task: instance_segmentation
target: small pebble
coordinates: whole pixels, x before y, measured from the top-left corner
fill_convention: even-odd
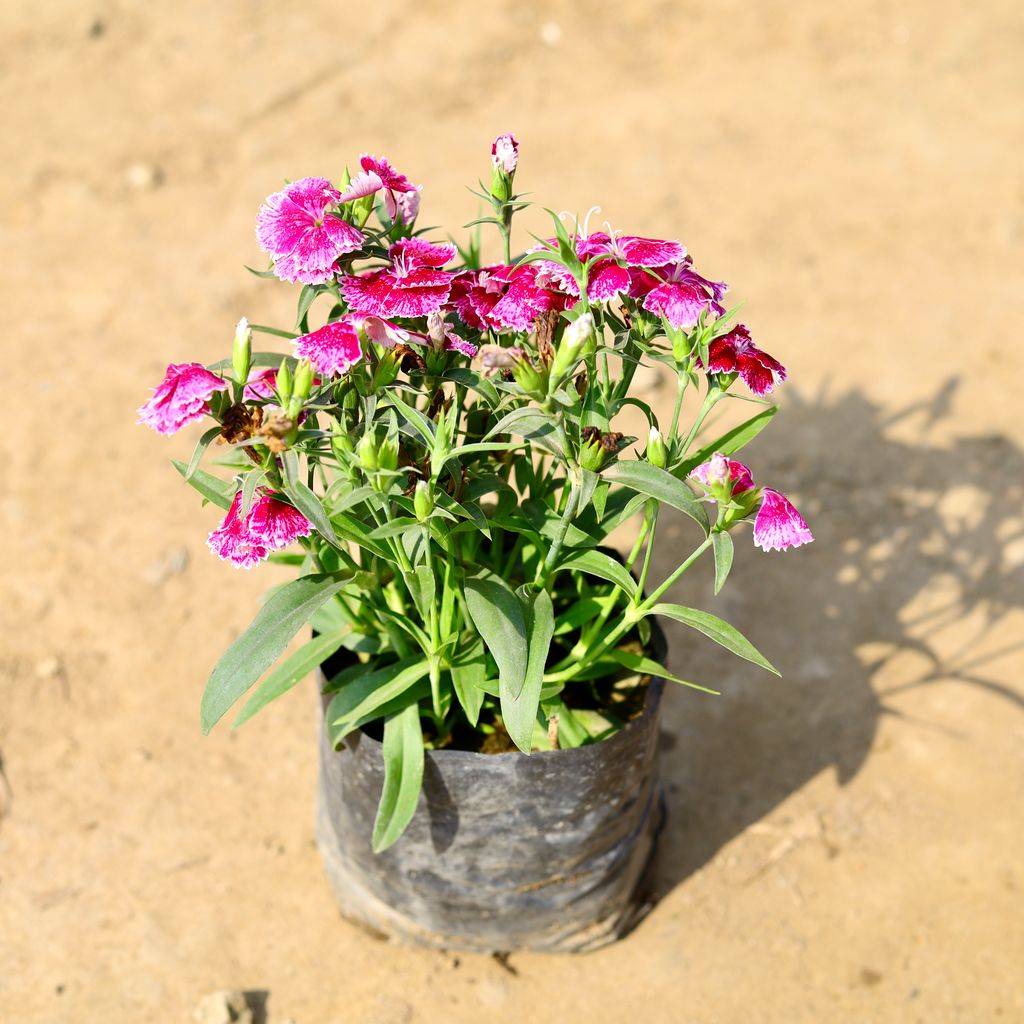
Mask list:
[[[132,163],[125,171],[125,180],[129,186],[140,191],[156,189],[164,183],[165,177],[163,170],[155,165],[142,162]]]
[[[58,677],[62,672],[62,664],[59,658],[55,656],[51,656],[38,661],[35,666],[35,673],[37,677],[42,680],[52,679]]]
[[[213,992],[203,997],[193,1012],[193,1019],[200,1024],[253,1024],[254,1016],[244,992],[237,990]]]

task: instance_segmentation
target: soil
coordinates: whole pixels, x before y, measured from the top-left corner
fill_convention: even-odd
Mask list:
[[[1021,180],[1024,11],[1014,1],[867,3],[526,2],[458,3],[305,4],[9,0],[2,6],[0,227],[8,256],[2,281],[6,463],[0,513],[5,536],[0,707],[0,1020],[19,1023],[186,1021],[207,993],[242,989],[269,1024],[522,1020],[690,1022],[969,1022],[1024,1019],[1021,785],[1024,768],[1024,463],[1019,426],[1024,210]],[[698,564],[674,597],[729,618],[782,668],[783,679],[768,676],[681,627],[668,629],[673,672],[723,691],[717,699],[681,687],[667,694],[663,767],[671,810],[656,881],[661,900],[629,939],[591,956],[558,960],[514,954],[509,963],[384,946],[339,918],[312,841],[316,703],[308,683],[241,728],[200,736],[197,703],[207,672],[284,568],[235,574],[204,548],[217,516],[181,484],[167,460],[189,457],[195,434],[160,439],[132,421],[168,361],[221,359],[238,317],[287,325],[293,289],[252,278],[254,209],[286,176],[337,174],[363,152],[383,153],[425,188],[424,223],[462,225],[478,213],[464,186],[487,173],[491,137],[512,128],[522,140],[519,183],[545,206],[584,211],[594,202],[618,229],[682,238],[708,276],[728,279],[757,341],[788,366],[783,413],[748,453],[757,477],[789,494],[813,526],[815,545],[765,556],[740,537],[731,584],[714,599],[710,565]],[[681,516],[662,531],[657,574],[694,541]],[[638,379],[664,415],[672,398],[655,372]],[[542,214],[529,211],[519,239],[544,228]]]

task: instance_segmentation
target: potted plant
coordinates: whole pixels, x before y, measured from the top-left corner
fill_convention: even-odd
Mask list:
[[[298,578],[277,587],[213,670],[201,701],[204,733],[253,687],[236,726],[322,666],[322,738],[318,839],[344,913],[389,934],[435,945],[486,950],[591,948],[618,936],[637,915],[637,888],[655,843],[661,808],[655,762],[658,703],[665,681],[705,689],[668,672],[655,619],[675,619],[763,669],[776,670],[734,627],[707,611],[668,603],[668,589],[703,555],[714,561],[716,594],[731,571],[734,532],[752,519],[754,544],[770,551],[811,541],[805,522],[782,494],[757,485],[747,467],[731,458],[767,425],[777,410],[764,399],[786,374],[722,304],[725,286],[699,275],[681,243],[588,229],[552,215],[553,232],[513,260],[510,226],[524,202],[513,190],[519,145],[507,134],[492,146],[492,181],[477,193],[490,208],[461,245],[416,228],[421,189],[383,159],[367,156],[336,185],[321,177],[296,180],[261,205],[255,231],[271,267],[257,275],[301,284],[294,331],[239,322],[230,360],[173,365],[140,412],[140,421],[167,435],[205,417],[214,421],[178,472],[225,516],[208,538],[212,551],[239,568],[271,560],[295,568]],[[651,554],[665,505],[689,517],[692,546],[665,577],[654,578]],[[677,381],[673,414],[663,423],[630,384],[644,362],[669,366]],[[696,440],[714,406],[734,398],[756,403],[754,414],[707,444]],[[623,559],[605,545],[612,530],[638,518],[637,542]],[[615,429],[626,406],[640,411],[649,426],[642,444]],[[495,228],[503,246],[503,262],[484,265],[483,229]],[[253,351],[253,332],[285,340],[291,353]],[[228,472],[215,476],[199,466],[213,444]],[[279,661],[292,639],[308,625],[313,637]]]

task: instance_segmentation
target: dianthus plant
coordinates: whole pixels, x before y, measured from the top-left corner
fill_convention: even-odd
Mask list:
[[[751,519],[756,546],[779,550],[812,540],[806,524],[782,493],[756,484],[750,469],[731,457],[770,421],[776,409],[764,399],[786,374],[722,304],[726,286],[699,275],[681,243],[595,230],[552,214],[553,232],[513,259],[510,226],[524,203],[513,191],[519,144],[507,134],[492,146],[492,177],[477,194],[490,209],[460,246],[417,226],[421,189],[383,159],[363,155],[356,175],[296,180],[266,199],[257,216],[256,239],[272,260],[264,276],[299,284],[295,331],[238,323],[231,358],[214,364],[174,363],[140,412],[140,421],[167,435],[194,421],[212,419],[189,463],[174,463],[186,481],[226,515],[208,537],[211,551],[240,568],[271,560],[296,568],[299,578],[279,586],[213,670],[201,702],[202,728],[207,731],[262,677],[236,720],[241,723],[325,662],[328,730],[336,744],[359,727],[382,730],[386,778],[373,838],[377,850],[394,843],[416,810],[426,748],[456,746],[485,751],[567,748],[600,741],[637,713],[647,676],[676,680],[653,656],[650,618],[673,618],[764,669],[775,669],[735,628],[711,613],[664,600],[674,582],[704,554],[713,561],[716,594],[731,570],[734,532]],[[651,556],[663,507],[688,516],[694,545],[664,578],[654,578]],[[639,365],[668,366],[676,381],[674,410],[664,422],[630,386]],[[754,415],[707,444],[697,441],[709,412],[727,398],[755,403]],[[610,532],[636,517],[639,536],[624,559],[604,547]],[[627,405],[645,417],[650,431],[639,441],[615,429]],[[494,228],[504,260],[484,266],[480,236]],[[253,331],[290,343],[289,354],[252,350]],[[198,467],[214,443],[227,470],[216,476]],[[306,623],[313,637],[273,666]]]

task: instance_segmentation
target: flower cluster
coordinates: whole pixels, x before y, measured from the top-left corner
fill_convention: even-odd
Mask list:
[[[782,493],[755,484],[750,470],[732,457],[770,421],[776,409],[764,399],[787,378],[783,364],[762,350],[725,305],[726,284],[702,275],[679,240],[643,237],[555,217],[551,235],[513,256],[512,224],[525,202],[514,190],[521,159],[517,138],[504,133],[491,146],[491,179],[476,193],[486,209],[463,244],[453,244],[417,228],[422,188],[382,158],[365,154],[341,181],[303,177],[266,198],[256,217],[256,239],[270,261],[262,276],[300,284],[294,331],[239,323],[230,358],[210,366],[174,363],[139,413],[139,421],[166,435],[208,416],[212,422],[190,462],[176,464],[185,479],[226,514],[208,540],[217,555],[243,568],[271,558],[302,566],[301,579],[276,591],[264,612],[294,620],[293,601],[313,616],[321,659],[346,646],[356,662],[332,678],[331,727],[337,737],[378,717],[434,746],[452,743],[467,730],[500,735],[521,749],[592,742],[623,724],[609,706],[593,712],[594,693],[634,664],[625,646],[646,641],[646,617],[673,616],[762,667],[772,667],[735,629],[712,615],[661,601],[669,588],[703,553],[713,551],[717,592],[731,569],[732,533],[752,520],[754,544],[767,551],[797,547],[813,539],[805,522]],[[664,505],[688,515],[700,537],[692,553],[656,584],[651,577],[654,538]],[[661,418],[630,385],[642,363],[661,363],[675,374],[673,415]],[[755,403],[759,411],[720,437],[701,444],[712,408],[736,396]],[[604,550],[609,534],[634,516],[642,518],[634,550],[620,563]],[[650,434],[642,454],[619,427],[626,406],[646,416]],[[404,804],[380,821],[379,847],[393,840],[409,808]],[[253,351],[253,332],[289,340],[290,352]],[[199,468],[211,445],[229,468],[228,480]],[[203,705],[207,728],[224,712],[222,670],[215,701]],[[501,251],[485,259],[484,228],[495,228]],[[585,682],[589,703],[577,705],[572,684]],[[238,668],[237,696],[256,681]],[[263,685],[276,694],[282,684],[272,676]],[[301,554],[281,552],[298,541]]]

